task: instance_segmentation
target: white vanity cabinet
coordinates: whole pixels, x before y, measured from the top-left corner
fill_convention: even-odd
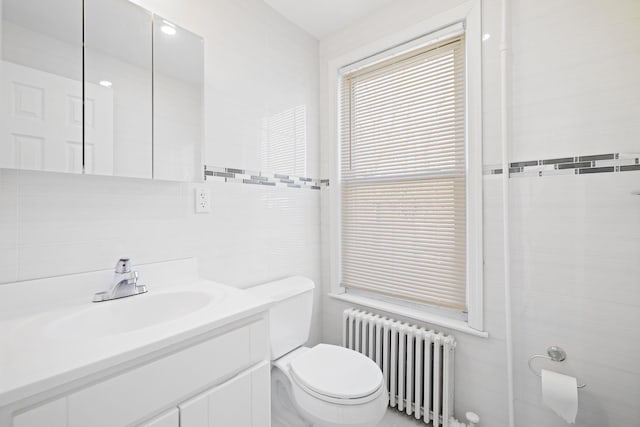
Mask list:
[[[177,408],[173,408],[164,413],[140,425],[140,427],[175,427],[180,425],[180,413]]]
[[[235,327],[227,326],[223,332],[182,347],[167,348],[117,372],[106,374],[101,378],[25,411],[16,411],[12,419],[12,427],[116,427],[123,426],[166,427],[268,427],[270,423],[270,364],[268,360],[268,332],[266,319],[262,315],[246,321]]]
[[[180,427],[229,427],[233,426],[260,427],[270,427],[270,362],[263,362],[252,369],[241,374],[220,385],[197,396],[179,405],[180,419]]]
[[[67,423],[66,402],[64,398],[63,398],[44,404],[13,417],[13,427],[31,427],[36,426],[59,427],[66,427]]]

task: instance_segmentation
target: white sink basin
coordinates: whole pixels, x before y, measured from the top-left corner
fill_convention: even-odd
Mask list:
[[[4,425],[2,409],[38,396],[61,394],[57,387],[63,387],[66,394],[69,384],[92,375],[102,375],[110,369],[121,369],[124,363],[154,357],[155,353],[196,343],[213,334],[215,330],[263,315],[271,305],[270,301],[243,290],[197,277],[198,268],[194,258],[138,266],[140,275],[149,286],[149,293],[120,299],[95,303],[90,302],[94,291],[93,286],[108,284],[114,273],[109,270],[5,284],[0,287],[0,425]]]
[[[93,303],[86,308],[74,312],[55,320],[45,327],[44,333],[48,338],[67,339],[87,339],[131,332],[150,327],[161,325],[191,315],[212,305],[223,297],[220,291],[212,292],[201,290],[183,290],[179,291],[153,293],[153,290],[145,294],[98,303]]]

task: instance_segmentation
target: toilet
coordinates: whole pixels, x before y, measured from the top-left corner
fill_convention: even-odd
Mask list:
[[[310,279],[300,276],[295,276],[246,289],[251,293],[275,302],[269,311],[272,368],[271,372],[272,410],[275,424],[296,427],[304,426],[325,427],[375,427],[383,417],[388,405],[388,394],[381,370],[373,361],[360,353],[335,345],[319,344],[311,348],[304,346],[308,338],[311,322],[314,283]]]

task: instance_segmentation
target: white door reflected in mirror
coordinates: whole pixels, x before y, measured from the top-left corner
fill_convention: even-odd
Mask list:
[[[1,76],[0,97],[3,101],[0,113],[0,168],[20,169],[182,181],[202,181],[202,147],[204,67],[202,38],[126,0],[57,0],[55,14],[51,14],[49,1],[44,0],[2,0]],[[84,65],[83,60],[83,24],[84,28]]]
[[[82,173],[83,158],[82,117],[82,0],[60,0],[56,5],[57,12],[54,20],[41,0],[2,0],[2,61],[0,97],[3,101],[0,111],[0,167],[20,169],[76,173]]]

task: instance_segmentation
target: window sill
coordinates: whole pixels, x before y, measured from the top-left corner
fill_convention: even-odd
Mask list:
[[[443,316],[414,309],[383,301],[373,299],[358,295],[351,295],[344,293],[340,294],[336,293],[329,293],[329,297],[338,300],[398,315],[434,325],[440,326],[478,337],[488,338],[489,334],[486,332],[473,329],[463,320],[454,319]]]

